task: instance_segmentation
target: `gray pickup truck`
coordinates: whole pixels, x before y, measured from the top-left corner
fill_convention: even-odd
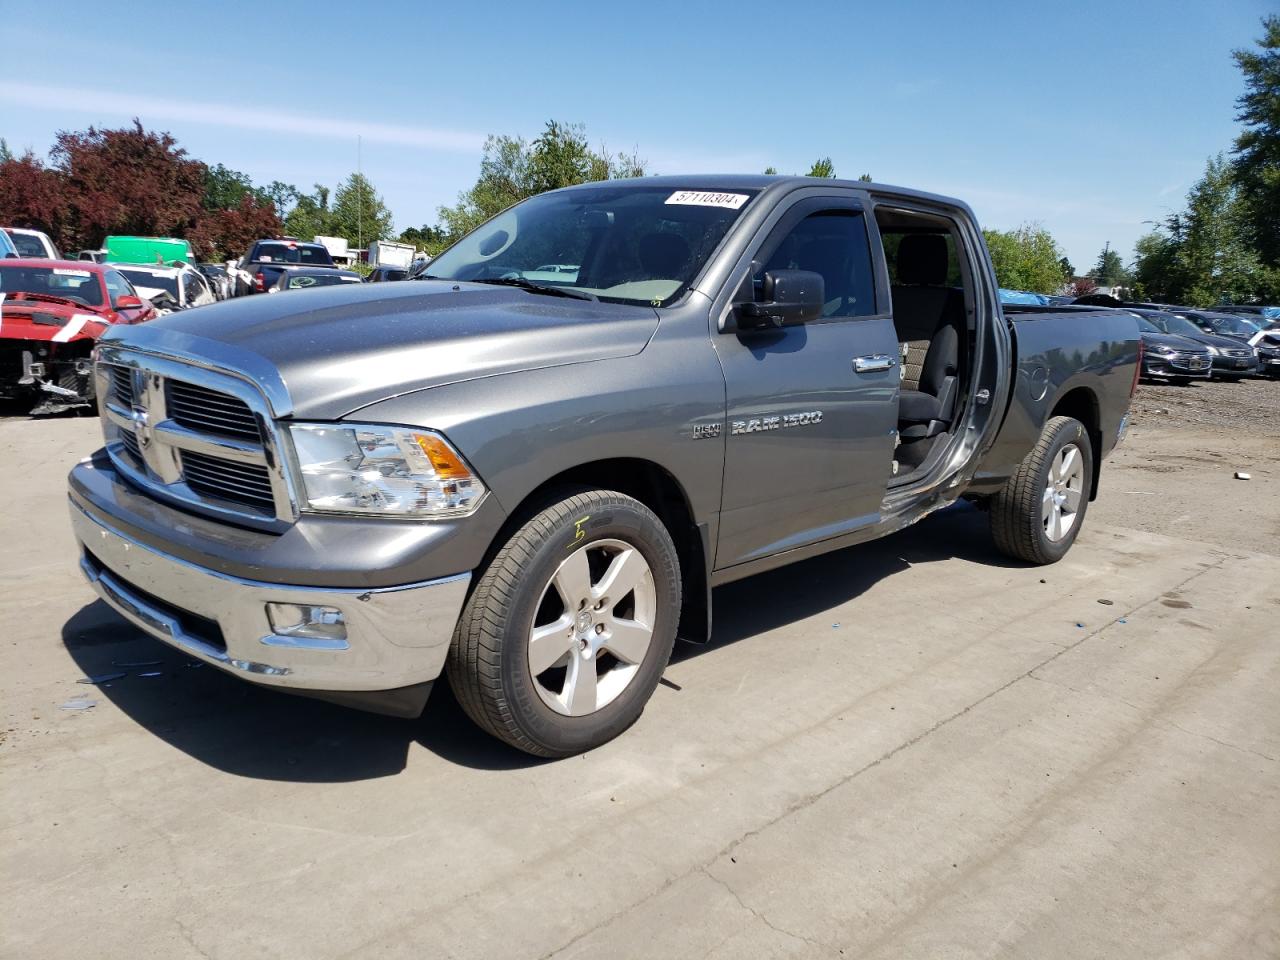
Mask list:
[[[1098,488],[1099,464],[1122,436],[1141,357],[1134,316],[1098,308],[1001,308],[988,255],[971,210],[956,200],[872,183],[752,176],[618,180],[545,193],[507,210],[456,243],[416,282],[316,289],[234,301],[106,334],[94,365],[106,444],[70,473],[70,510],[84,573],[103,599],[134,625],[196,658],[256,683],[395,715],[418,716],[434,681],[444,672],[464,710],[486,731],[533,755],[566,756],[605,743],[638,719],[679,637],[698,643],[710,637],[713,587],[898,530],[963,497],[987,508],[998,547],[1026,563],[1054,563],[1070,548]]]

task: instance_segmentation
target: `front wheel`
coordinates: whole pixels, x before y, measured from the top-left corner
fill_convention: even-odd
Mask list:
[[[617,492],[589,490],[558,500],[520,526],[482,573],[456,628],[446,667],[451,687],[464,710],[481,728],[519,749],[538,756],[563,757],[592,749],[618,736],[639,718],[667,663],[673,647],[681,601],[680,573],[676,549],[662,521],[640,502]]]
[[[1028,563],[1047,564],[1056,562],[1066,554],[1082,527],[1089,500],[1093,474],[1093,447],[1084,426],[1074,418],[1058,416],[1048,420],[1036,445],[1001,491],[992,498],[990,514],[993,536],[997,547],[1005,554]]]

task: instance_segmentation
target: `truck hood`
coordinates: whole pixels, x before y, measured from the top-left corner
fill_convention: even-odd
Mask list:
[[[266,391],[276,415],[333,421],[377,401],[444,384],[539,368],[633,355],[641,351],[657,329],[658,315],[653,308],[594,302],[535,294],[515,288],[444,281],[405,281],[396,283],[354,284],[241,298],[175,314],[137,326],[113,328],[107,336],[112,341],[164,355],[190,357],[240,371],[280,389]]]
[[[1195,333],[1197,334],[1181,333],[1173,335],[1219,349],[1238,349],[1243,345],[1240,339],[1202,332]]]

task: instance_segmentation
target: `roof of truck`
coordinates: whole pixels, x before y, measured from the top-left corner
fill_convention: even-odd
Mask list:
[[[607,186],[661,187],[675,189],[718,191],[729,191],[737,189],[764,191],[774,187],[779,192],[786,192],[801,186],[835,185],[844,188],[862,189],[954,206],[969,207],[963,200],[921,190],[874,182],[833,178],[829,179],[797,176],[758,174],[698,174],[694,175],[666,175],[591,182],[563,188],[569,190]]]

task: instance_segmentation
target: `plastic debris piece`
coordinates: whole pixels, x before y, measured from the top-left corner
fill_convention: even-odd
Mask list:
[[[1078,628],[1082,628],[1085,626],[1082,622],[1078,622],[1074,625]]]
[[[150,660],[148,661],[132,661],[128,662],[122,661],[112,661],[113,666],[129,668],[134,668],[158,666],[164,662],[161,660]]]
[[[1234,475],[1234,479],[1245,480],[1251,480],[1251,476],[1248,472],[1237,471]]]
[[[836,622],[832,624],[832,629],[835,629],[840,627],[840,622]]]
[[[77,683],[97,685],[107,683],[127,676],[126,672],[116,672],[114,673],[102,674],[79,679]]]
[[[1127,624],[1127,621],[1128,622],[1126,618],[1120,618],[1117,622],[1121,624]]]
[[[1113,605],[1113,601],[1109,599],[1100,598],[1096,601],[1100,604],[1107,605]]]
[[[152,671],[148,672],[144,672],[137,675],[140,677],[149,678],[159,677],[163,675],[163,671]]]
[[[84,710],[92,708],[97,705],[97,701],[83,698],[76,698],[60,704],[60,708],[64,710]]]

